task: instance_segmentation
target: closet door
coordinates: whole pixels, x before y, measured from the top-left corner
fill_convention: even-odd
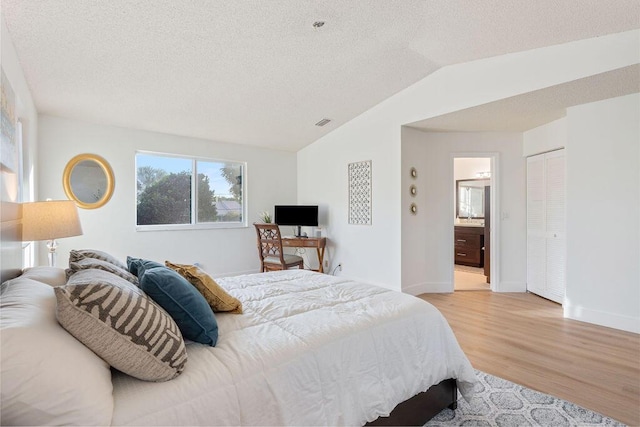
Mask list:
[[[540,295],[545,292],[546,272],[546,261],[545,188],[544,172],[545,168],[544,159],[544,155],[535,156],[527,158],[527,290]]]
[[[547,298],[560,303],[564,301],[565,287],[566,240],[565,231],[565,166],[564,149],[545,154],[546,222],[546,288]]]
[[[565,168],[564,149],[531,157],[527,159],[527,290],[559,303],[563,302],[565,291],[565,264],[566,260],[565,215]]]

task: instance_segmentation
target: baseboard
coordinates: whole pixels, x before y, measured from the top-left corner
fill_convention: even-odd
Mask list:
[[[526,292],[526,283],[524,282],[507,282],[503,281],[499,283],[499,289],[496,290],[496,292]]]
[[[598,325],[612,328],[634,333],[640,333],[640,318],[621,315],[618,314],[590,309],[576,305],[572,305],[566,300],[563,306],[565,318],[581,321]]]
[[[448,293],[453,292],[453,287],[451,283],[443,282],[425,282],[406,286],[402,288],[402,292],[413,295],[419,295],[425,293]],[[523,282],[502,282],[498,285],[500,289],[496,292],[526,292],[526,284]]]
[[[453,292],[453,287],[451,283],[442,282],[440,283],[420,283],[407,286],[402,288],[402,292],[409,294],[414,296],[426,293],[449,293]]]

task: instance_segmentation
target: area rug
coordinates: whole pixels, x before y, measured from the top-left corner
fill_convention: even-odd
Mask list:
[[[466,402],[460,395],[458,399],[458,406],[456,410],[445,409],[428,422],[425,426],[512,426],[516,427],[533,426],[578,426],[582,427],[597,426],[625,426],[617,421],[564,400],[532,390],[511,382],[480,371],[475,371],[479,381],[476,386],[476,393],[470,402]]]

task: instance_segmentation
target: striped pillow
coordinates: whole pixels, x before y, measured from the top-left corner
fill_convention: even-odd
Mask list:
[[[72,335],[113,367],[136,378],[149,381],[165,381],[177,377],[183,370],[187,360],[186,347],[179,329],[173,319],[138,288],[127,281],[107,272],[98,270],[83,270],[74,274],[66,285],[55,288],[57,303],[56,317],[61,325]]]
[[[127,266],[121,261],[108,253],[99,250],[91,249],[84,249],[80,250],[71,250],[70,255],[69,262],[76,262],[84,258],[92,258],[97,259],[108,262],[126,270]]]
[[[84,258],[74,262],[69,262],[69,267],[66,271],[67,279],[77,272],[86,269],[97,269],[109,272],[127,280],[137,286],[138,284],[138,278],[127,270],[105,261],[93,258]]]

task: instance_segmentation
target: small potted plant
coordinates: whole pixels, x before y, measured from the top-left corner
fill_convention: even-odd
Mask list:
[[[267,211],[263,211],[259,216],[260,220],[264,223],[270,223],[272,222],[270,213]]]

